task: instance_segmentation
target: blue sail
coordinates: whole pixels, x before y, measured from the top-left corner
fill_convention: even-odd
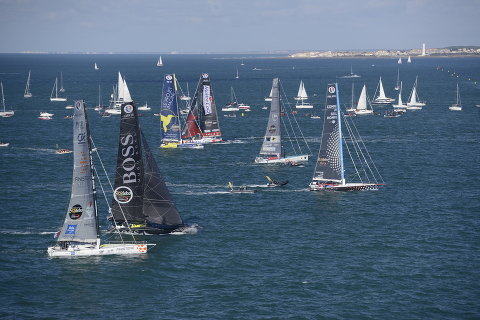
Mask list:
[[[176,142],[181,142],[181,130],[180,124],[178,102],[178,98],[176,84],[176,78],[174,74],[166,74],[164,77],[164,83],[162,93],[161,108],[160,112],[161,128],[161,143]]]

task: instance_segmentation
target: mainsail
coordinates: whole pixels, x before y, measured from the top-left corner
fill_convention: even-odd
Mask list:
[[[58,237],[58,241],[81,242],[96,243],[99,235],[98,228],[97,205],[96,201],[93,166],[90,150],[90,136],[87,115],[85,111],[85,105],[84,101],[76,101],[74,107],[73,120],[74,124],[73,137],[73,143],[74,163],[71,194],[64,224]]]
[[[176,85],[176,78],[174,74],[166,74],[164,77],[164,83],[162,93],[162,97],[160,114],[161,126],[161,137],[162,143],[175,142],[180,142],[181,140],[180,123],[177,92]]]
[[[281,157],[282,153],[281,128],[281,114],[280,103],[279,82],[279,78],[273,79],[271,95],[272,99],[269,118],[265,135],[260,152],[259,154],[263,156],[277,158]]]
[[[338,90],[337,84],[329,84],[327,90],[324,123],[319,153],[313,177],[313,181],[330,181],[340,183],[344,183],[343,155],[340,114],[340,107],[339,98],[337,94]]]
[[[199,142],[218,142],[222,141],[222,137],[217,114],[215,101],[209,75],[205,73],[200,77],[197,87],[186,121],[182,129],[182,138],[185,139],[195,140]]]
[[[142,212],[143,186],[144,168],[143,170],[140,130],[138,119],[137,110],[134,103],[125,103],[121,105],[121,114],[120,135],[118,149],[113,201],[111,210],[114,218],[117,223],[125,221],[140,223],[144,221],[144,216]]]
[[[183,222],[170,194],[144,136],[139,126],[136,104],[132,102],[121,105],[121,120],[119,144],[112,210],[112,217],[116,226],[122,225],[133,232],[153,234],[168,233],[184,226]],[[142,152],[142,142],[144,151]]]

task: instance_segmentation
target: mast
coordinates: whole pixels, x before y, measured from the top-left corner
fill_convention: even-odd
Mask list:
[[[323,128],[319,153],[312,181],[335,182],[345,184],[344,171],[342,137],[341,131],[340,106],[338,91],[338,86],[336,83],[327,85],[327,90],[325,112]]]

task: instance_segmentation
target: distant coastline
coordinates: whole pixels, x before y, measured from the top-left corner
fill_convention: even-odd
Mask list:
[[[275,51],[257,51],[235,52],[180,52],[176,51],[170,52],[83,52],[62,52],[56,51],[52,52],[32,51],[24,51],[18,53],[22,54],[85,54],[89,55],[104,54],[161,54],[165,55],[169,54],[188,55],[203,55],[207,54],[216,55],[270,55],[279,58],[293,58],[308,59],[331,58],[406,58],[409,56],[417,58],[426,58],[465,57],[480,57],[480,46],[454,46],[443,48],[429,48],[422,51],[422,49],[400,50],[353,50],[331,51],[333,50],[317,51],[283,50]]]

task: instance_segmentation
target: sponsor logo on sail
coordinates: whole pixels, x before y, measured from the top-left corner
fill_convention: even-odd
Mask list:
[[[76,233],[76,229],[77,225],[67,225],[67,227],[65,233],[66,234],[74,234]]]
[[[133,112],[133,106],[129,104],[128,104],[124,106],[124,110],[126,114],[127,113],[128,114]]]
[[[72,207],[69,212],[69,217],[74,220],[75,220],[79,219],[82,215],[83,213],[83,209],[81,205],[77,204]]]
[[[133,192],[129,187],[125,186],[121,186],[114,190],[114,199],[120,204],[125,204],[129,202],[133,199]]]
[[[210,94],[210,86],[205,85],[203,88],[203,101],[205,114],[207,114],[207,115],[212,113],[212,105],[211,107],[212,98]]]
[[[335,94],[335,86],[331,86],[329,87],[328,88],[328,92],[333,94],[334,92]]]
[[[80,110],[81,108],[81,101],[77,101],[75,104],[75,108],[76,110]]]

